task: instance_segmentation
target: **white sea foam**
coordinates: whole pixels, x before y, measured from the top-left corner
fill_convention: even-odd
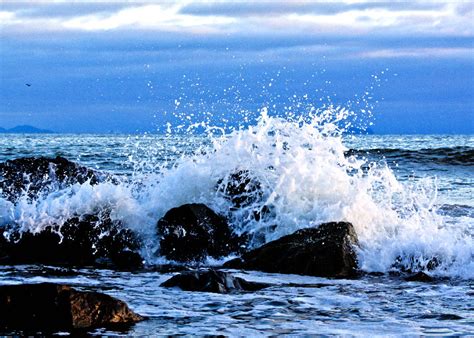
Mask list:
[[[387,272],[391,269],[407,269],[422,270],[433,266],[432,274],[474,278],[474,240],[469,225],[463,222],[446,222],[445,217],[436,213],[437,183],[435,179],[400,182],[386,165],[371,163],[344,154],[345,148],[338,125],[351,113],[341,108],[330,107],[324,110],[317,110],[299,118],[268,117],[267,110],[263,109],[257,124],[225,135],[211,137],[211,145],[196,151],[190,155],[181,155],[171,166],[169,161],[161,165],[141,164],[137,167],[151,167],[153,172],[136,172],[130,181],[117,185],[110,183],[74,185],[35,200],[23,197],[14,205],[0,198],[0,223],[16,222],[25,231],[37,232],[47,225],[59,224],[74,215],[93,213],[103,209],[111,210],[111,217],[122,221],[129,227],[142,235],[146,243],[146,257],[150,260],[156,247],[155,227],[157,220],[171,208],[187,203],[204,203],[216,211],[229,217],[232,226],[237,233],[247,232],[253,235],[251,245],[256,246],[303,228],[331,221],[348,221],[354,225],[360,241],[358,252],[359,264],[362,270]],[[260,192],[256,191],[249,204],[235,210],[223,191],[230,175],[239,171],[245,171],[260,185]],[[266,207],[270,211],[256,218],[255,211],[260,212]],[[152,156],[145,161],[153,161]]]

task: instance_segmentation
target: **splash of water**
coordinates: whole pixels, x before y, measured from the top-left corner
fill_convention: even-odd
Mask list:
[[[329,105],[321,109],[308,108],[305,114],[289,114],[284,117],[270,116],[267,108],[263,108],[255,124],[237,129],[229,133],[201,123],[188,125],[188,130],[198,127],[208,130],[206,142],[193,135],[203,145],[191,151],[178,154],[171,152],[168,159],[158,161],[152,153],[147,157],[140,156],[140,151],[132,153],[130,159],[135,169],[132,177],[117,184],[108,182],[95,185],[85,182],[32,200],[23,195],[15,205],[2,200],[0,217],[3,223],[15,222],[25,231],[37,232],[52,224],[60,224],[72,216],[96,212],[105,209],[111,210],[110,219],[121,221],[145,239],[145,255],[151,262],[156,243],[155,222],[171,208],[187,203],[203,203],[229,218],[235,232],[251,234],[250,245],[254,247],[301,229],[332,221],[348,221],[354,225],[360,241],[358,253],[360,268],[365,271],[388,271],[392,269],[431,270],[434,274],[474,278],[474,245],[472,235],[462,226],[448,222],[436,212],[437,184],[433,179],[400,183],[387,165],[372,163],[354,156],[347,157],[342,135],[353,113],[346,109]],[[237,172],[245,173],[259,188],[248,192],[247,202],[236,208],[226,194],[226,185]],[[169,134],[167,141],[170,145],[177,140]]]

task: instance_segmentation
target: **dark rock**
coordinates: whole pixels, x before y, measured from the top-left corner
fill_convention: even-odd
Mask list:
[[[357,262],[354,246],[358,244],[358,240],[352,224],[345,222],[322,223],[319,227],[299,230],[292,234],[266,244],[259,248],[243,254],[241,258],[235,259],[225,263],[224,267],[229,268],[255,270],[274,273],[296,274],[327,277],[336,277],[343,278],[356,276]]]
[[[435,279],[427,274],[423,272],[418,272],[416,273],[404,278],[407,281],[428,282],[433,282]]]
[[[369,272],[365,273],[365,275],[370,276],[376,277],[380,277],[385,275],[385,273],[376,271],[372,272]]]
[[[231,174],[227,177],[218,181],[217,190],[223,193],[224,197],[231,201],[233,205],[233,208],[238,209],[249,205],[261,199],[262,195],[262,191],[260,182],[254,178],[248,170],[241,170]]]
[[[249,170],[239,170],[228,175],[222,179],[218,180],[216,190],[220,192],[222,196],[232,202],[231,210],[235,211],[243,208],[247,208],[244,218],[253,220],[260,221],[272,215],[272,206],[265,205],[263,199],[263,190],[260,182]]]
[[[41,157],[32,157],[9,160],[0,164],[0,188],[5,198],[14,203],[25,190],[29,197],[33,197],[39,194],[57,190],[76,183],[83,183],[90,179],[91,184],[96,184],[101,181],[106,179],[106,175],[98,173],[68,160],[59,156],[55,158]]]
[[[119,325],[129,325],[144,319],[143,317],[131,311],[124,302],[107,295],[95,292],[84,292],[78,291],[68,286],[49,283],[33,284],[0,286],[0,330],[5,333],[11,330],[20,330],[24,332],[39,331],[44,332],[62,330],[83,329],[99,327],[111,327]]]
[[[13,226],[4,230],[0,239],[0,264],[43,264],[85,266],[102,266],[122,268],[136,268],[142,266],[142,259],[139,253],[141,244],[138,238],[131,230],[124,228],[120,222],[111,220],[106,213],[97,215],[89,215],[71,218],[61,226],[51,226],[39,233],[21,232]],[[9,233],[8,240],[4,236]]]
[[[194,291],[220,293],[227,293],[241,291],[257,291],[270,286],[269,284],[250,282],[238,277],[234,277],[230,274],[225,272],[209,269],[211,270],[197,271],[189,271],[178,274],[172,277],[160,285],[164,287],[177,287],[185,291]]]
[[[157,265],[149,266],[147,267],[147,271],[152,272],[157,272],[161,274],[174,273],[187,271],[191,271],[192,267],[181,264],[163,264],[161,265]]]
[[[163,218],[158,221],[157,226],[157,230],[160,237],[160,245],[159,254],[171,260],[182,262],[193,262],[200,261],[208,256],[216,258],[226,256],[239,250],[240,244],[239,238],[233,234],[227,222],[226,218],[217,214],[204,204],[186,204],[168,211]]]
[[[424,258],[420,259],[419,257],[410,256],[406,257],[398,256],[395,260],[394,265],[393,263],[392,268],[403,273],[414,274],[421,270],[431,271],[437,268],[442,262],[436,257],[432,257],[429,259]]]

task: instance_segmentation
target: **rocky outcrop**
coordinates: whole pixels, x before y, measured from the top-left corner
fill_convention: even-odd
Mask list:
[[[81,184],[89,180],[92,185],[106,179],[106,175],[91,170],[59,156],[55,158],[41,157],[34,157],[20,158],[0,163],[0,190],[2,191],[3,197],[12,202],[16,201],[21,194],[26,193],[28,197],[33,197],[41,193],[58,190],[70,185],[77,183]]]
[[[120,222],[111,220],[107,213],[95,215],[87,215],[72,218],[61,225],[47,227],[39,233],[21,232],[13,226],[7,227],[0,234],[0,264],[48,264],[78,266],[102,266],[120,268],[136,268],[142,266],[142,259],[139,253],[141,244],[139,239],[131,230],[124,228]],[[8,233],[8,241],[4,236]]]
[[[343,278],[355,276],[357,269],[357,261],[354,247],[359,243],[352,224],[345,222],[322,223],[319,227],[299,230],[292,234],[266,244],[243,255],[239,258],[227,262],[223,267],[238,269],[255,270],[274,273],[296,274],[327,277],[336,277]]]
[[[109,327],[119,325],[129,325],[145,319],[144,318],[130,310],[124,302],[107,295],[95,292],[86,292],[78,291],[68,286],[49,283],[35,284],[0,286],[0,330],[4,333],[20,330],[24,333],[29,332],[48,332],[62,330],[85,329],[99,327]]]
[[[229,226],[225,217],[219,215],[203,204],[186,204],[168,211],[163,218],[158,221],[157,226],[157,230],[160,240],[160,245],[159,254],[171,260],[179,262],[195,262],[200,261],[209,256],[216,258],[226,256],[239,250],[240,242],[239,238],[235,236]]]
[[[211,270],[193,271],[183,272],[174,276],[160,285],[164,287],[176,287],[186,291],[193,291],[219,293],[227,293],[243,291],[257,291],[270,286],[269,284],[253,282],[249,282],[241,278],[232,276],[231,274],[225,272],[209,269]]]

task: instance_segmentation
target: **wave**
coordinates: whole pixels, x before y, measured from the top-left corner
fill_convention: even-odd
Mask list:
[[[38,232],[48,226],[62,222],[76,215],[85,215],[106,209],[112,221],[119,220],[144,239],[143,254],[149,265],[163,260],[154,256],[157,246],[156,222],[170,209],[188,203],[203,203],[228,218],[234,231],[239,234],[248,234],[254,247],[302,229],[333,221],[347,221],[353,224],[359,238],[358,258],[360,269],[369,272],[388,272],[392,270],[431,270],[434,275],[468,278],[474,278],[474,242],[470,218],[456,223],[446,221],[447,216],[437,210],[437,180],[425,179],[400,182],[387,165],[367,162],[364,151],[349,156],[341,135],[334,124],[328,122],[328,115],[336,116],[339,121],[345,113],[343,109],[332,108],[301,120],[290,120],[279,117],[270,117],[264,108],[256,124],[221,136],[210,134],[209,144],[190,153],[177,155],[173,162],[162,163],[151,156],[130,157],[131,166],[137,168],[154,168],[150,171],[135,171],[131,177],[119,179],[115,182],[79,183],[32,198],[26,193],[15,202],[0,198],[0,223],[16,223],[23,231]],[[249,202],[236,209],[218,186],[236,172],[245,172],[260,185],[254,196],[247,196]],[[404,153],[399,149],[384,149],[385,155]],[[446,157],[453,150],[435,150],[439,157]],[[455,148],[454,154],[466,154],[471,149]],[[255,210],[268,210],[264,217],[255,217]],[[421,152],[407,151],[415,157]]]
[[[465,166],[469,166],[474,165],[474,148],[466,146],[456,146],[454,147],[430,148],[414,150],[395,148],[358,149],[351,149],[345,152],[347,156],[368,156],[372,158],[381,156],[390,161],[399,162],[408,162],[425,164],[428,163],[433,163],[442,165]]]

